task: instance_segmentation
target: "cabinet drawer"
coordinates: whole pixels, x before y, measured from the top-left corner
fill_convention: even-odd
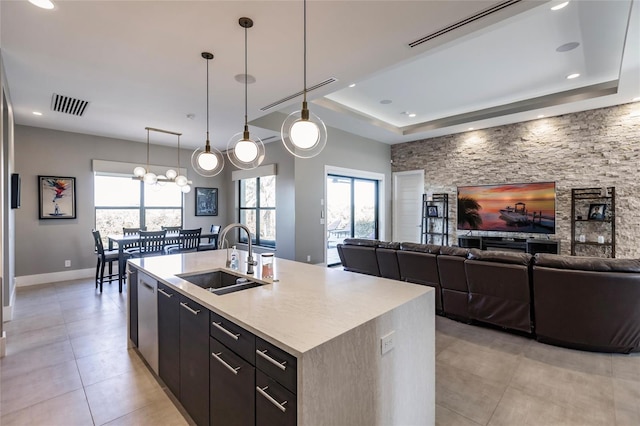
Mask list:
[[[255,390],[256,418],[255,426],[270,426],[274,425],[285,426],[295,426],[297,423],[297,403],[296,396],[260,370],[256,370],[256,386]]]
[[[264,372],[288,389],[293,393],[297,393],[297,361],[295,357],[264,340],[256,336],[256,350],[255,363],[256,367]]]
[[[214,338],[210,338],[210,426],[240,426],[253,425],[255,421],[255,368],[245,360],[233,352]]]
[[[211,311],[210,316],[210,335],[252,364],[255,364],[255,336],[250,332],[217,314]]]

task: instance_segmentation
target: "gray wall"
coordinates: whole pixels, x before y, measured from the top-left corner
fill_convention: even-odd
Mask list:
[[[325,182],[325,165],[363,171],[385,174],[385,194],[379,205],[386,207],[385,225],[386,235],[380,235],[379,239],[387,239],[391,228],[391,179],[390,146],[365,138],[360,137],[334,128],[329,128],[327,146],[318,156],[308,159],[295,158],[295,240],[296,252],[295,260],[306,262],[307,256],[311,256],[311,263],[320,263],[325,261],[325,225],[320,223],[321,200],[324,196]]]
[[[16,229],[16,276],[22,276],[96,267],[93,251],[93,242],[90,232],[95,225],[95,215],[93,203],[93,180],[92,159],[146,163],[146,144],[134,142],[25,126],[15,126],[15,167],[22,179],[22,206],[16,213],[15,223]],[[76,178],[77,219],[60,220],[38,220],[38,175],[68,176]],[[184,226],[188,228],[200,227],[207,233],[211,224],[227,224],[227,208],[222,204],[227,198],[225,181],[222,175],[211,178],[204,178],[196,174],[187,163],[190,159],[191,151],[181,150],[182,167],[188,167],[187,175],[193,182],[192,187],[217,187],[219,191],[219,216],[195,216],[195,199],[194,190],[184,196],[185,213]],[[175,165],[177,160],[177,148],[151,145],[152,164]],[[64,268],[65,259],[71,259],[72,268]]]
[[[421,169],[425,170],[425,191],[448,192],[451,200],[456,200],[456,186],[468,185],[555,181],[557,193],[556,206],[556,235],[551,237],[561,240],[561,252],[569,255],[571,242],[571,188],[614,186],[616,190],[616,258],[640,258],[640,239],[637,234],[640,221],[640,175],[639,171],[640,147],[640,102],[582,112],[465,133],[394,145],[391,149],[394,172]],[[454,238],[450,241],[455,241],[457,202],[450,204],[450,229],[454,229]]]

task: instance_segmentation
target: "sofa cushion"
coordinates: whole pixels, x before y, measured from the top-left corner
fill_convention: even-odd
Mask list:
[[[440,252],[439,254],[443,255],[456,256],[463,257],[467,257],[469,252],[469,249],[465,248],[455,247],[445,246],[441,246],[440,248]]]
[[[402,242],[400,248],[403,251],[411,251],[418,252],[435,254],[439,254],[441,246],[437,245],[429,244],[423,244],[406,242]]]
[[[348,238],[344,240],[343,244],[346,245],[354,245],[370,247],[375,247],[378,245],[379,241],[378,240],[364,239],[352,238]]]
[[[520,253],[497,251],[488,251],[475,249],[471,249],[468,255],[468,259],[473,260],[492,262],[511,264],[522,265],[527,266],[531,263],[532,255],[527,253]]]
[[[640,259],[617,259],[589,257],[581,257],[539,253],[535,255],[534,262],[535,266],[552,268],[601,272],[617,272],[640,273]]]
[[[380,248],[394,250],[399,250],[400,248],[400,243],[398,242],[391,242],[379,241],[377,247]]]

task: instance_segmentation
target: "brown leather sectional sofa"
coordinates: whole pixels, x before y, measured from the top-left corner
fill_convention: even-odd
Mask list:
[[[533,256],[523,253],[471,250],[455,247],[408,243],[393,243],[359,239],[346,239],[337,249],[345,270],[427,285],[435,288],[436,310],[438,314],[469,323],[476,321],[530,334],[541,342],[583,350],[627,353],[640,351],[640,260],[607,259],[541,254]]]

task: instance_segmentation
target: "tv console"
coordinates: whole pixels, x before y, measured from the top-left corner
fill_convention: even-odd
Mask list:
[[[493,237],[491,236],[460,236],[458,239],[458,246],[465,248],[474,248],[484,250],[492,250],[515,251],[524,252],[532,254],[541,253],[545,253],[560,254],[560,242],[556,240],[546,239],[522,238]]]

